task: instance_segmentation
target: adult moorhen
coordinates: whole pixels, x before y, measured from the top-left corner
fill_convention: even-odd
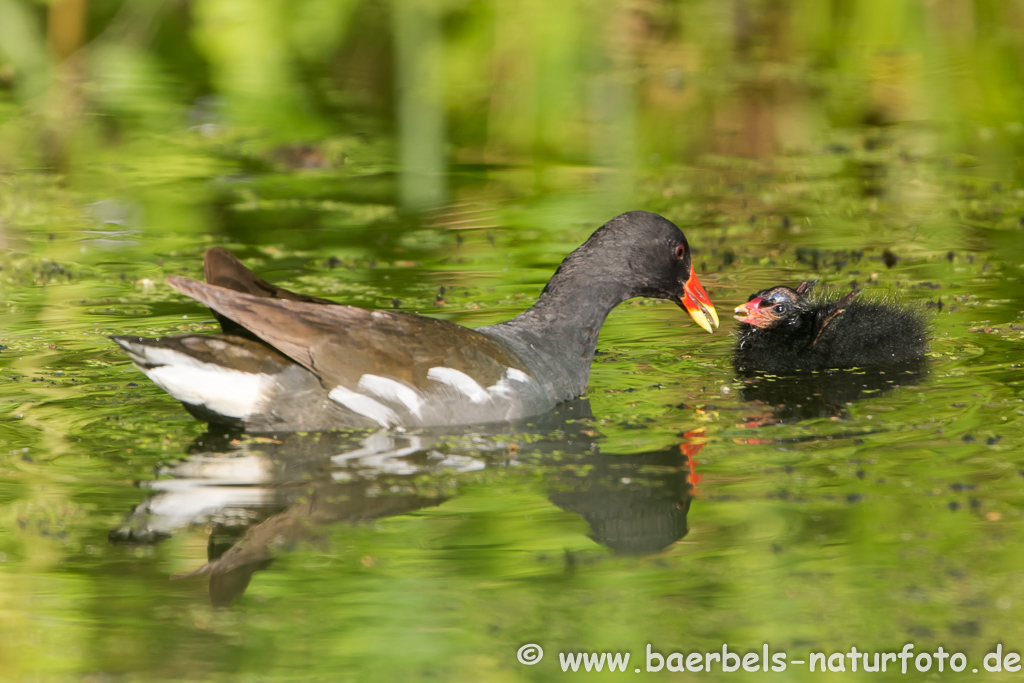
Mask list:
[[[709,332],[719,324],[717,313],[694,272],[687,240],[676,225],[656,214],[636,210],[613,218],[563,261],[533,307],[507,322],[471,330],[453,323],[404,312],[362,309],[289,292],[260,280],[222,248],[210,249],[203,264],[208,284],[174,275],[166,280],[172,287],[210,307],[222,323],[222,335],[178,335],[156,339],[114,337],[146,375],[201,419],[245,427],[251,431],[314,431],[337,428],[420,427],[505,421],[539,414],[584,393],[600,328],[611,309],[627,299],[640,296],[672,300],[684,307],[698,325]]]
[[[817,281],[804,281],[795,289],[779,286],[757,292],[744,304],[735,308],[735,317],[741,324],[734,349],[733,364],[739,370],[783,374],[801,370],[808,371],[881,365],[898,365],[922,359],[926,351],[927,335],[925,322],[919,314],[890,302],[867,301],[856,298],[860,290],[855,290],[840,298],[826,296],[813,299],[809,297]]]

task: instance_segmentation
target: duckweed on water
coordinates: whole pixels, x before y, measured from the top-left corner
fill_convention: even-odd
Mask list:
[[[847,172],[853,153],[783,158],[770,170],[713,159],[640,177],[627,199],[609,198],[587,173],[550,171],[551,193],[525,193],[526,175],[508,169],[478,170],[448,208],[414,222],[373,196],[357,211],[347,191],[333,200],[318,178],[274,171],[189,195],[172,184],[160,191],[120,187],[81,196],[43,177],[20,175],[1,184],[5,246],[0,277],[5,299],[0,356],[0,570],[8,671],[59,678],[100,670],[136,678],[329,678],[345,670],[375,671],[372,677],[453,680],[525,675],[514,654],[522,643],[538,641],[553,660],[561,650],[688,651],[771,648],[794,653],[899,649],[905,642],[947,645],[979,661],[993,642],[1024,648],[1020,616],[1024,425],[1021,367],[1024,191],[975,179],[937,159],[878,152],[894,190],[867,195]],[[671,303],[620,306],[603,329],[586,399],[533,423],[454,433],[247,435],[209,432],[133,367],[105,335],[216,330],[211,314],[162,283],[167,274],[199,275],[205,248],[226,245],[265,278],[288,288],[361,306],[403,308],[476,326],[508,318],[531,304],[561,258],[611,215],[633,207],[660,211],[688,231],[698,273],[720,310],[728,310],[765,286],[815,277],[839,287],[898,293],[906,305],[926,311],[933,339],[924,369],[888,379],[857,370],[815,374],[794,389],[789,378],[738,379],[730,366],[731,323],[713,337],[702,333]],[[97,225],[96,202],[106,198],[131,209]],[[532,670],[553,678],[557,665],[546,660]],[[162,210],[175,203],[174,231]]]

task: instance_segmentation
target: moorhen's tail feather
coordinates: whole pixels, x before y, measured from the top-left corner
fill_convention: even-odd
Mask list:
[[[196,335],[184,334],[152,339],[130,336],[113,336],[113,340],[125,350],[135,365],[160,387],[182,402],[193,415],[210,422],[236,426],[267,402],[270,389],[280,384],[296,393],[302,388],[292,378],[295,365],[286,357],[260,341],[234,335]]]
[[[299,332],[306,332],[312,338],[314,331],[306,329],[302,314],[288,314],[289,309],[275,311],[275,303],[281,299],[267,294],[252,294],[232,288],[203,283],[194,279],[171,275],[166,279],[170,286],[182,293],[206,305],[219,317],[223,316],[232,324],[250,332],[308,369],[313,370],[310,350],[281,337],[285,335],[291,336]],[[279,326],[279,332],[285,334],[273,334],[274,326]],[[273,315],[277,311],[285,315]]]
[[[329,300],[293,292],[267,282],[257,276],[237,259],[232,253],[221,247],[215,247],[208,250],[204,257],[204,275],[207,283],[252,296],[320,304],[335,304]],[[245,328],[214,309],[214,315],[222,327],[223,332],[233,334],[247,334]]]

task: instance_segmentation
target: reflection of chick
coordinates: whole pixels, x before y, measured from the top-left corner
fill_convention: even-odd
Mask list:
[[[741,322],[733,357],[734,366],[739,370],[783,373],[799,370],[817,370],[858,367],[883,364],[890,365],[921,359],[926,351],[927,336],[925,322],[919,314],[892,303],[854,299],[860,291],[854,290],[841,299],[829,298],[809,299],[808,295],[815,285],[816,281],[804,281],[794,290],[782,285],[755,293],[746,304],[736,307],[736,319]]]

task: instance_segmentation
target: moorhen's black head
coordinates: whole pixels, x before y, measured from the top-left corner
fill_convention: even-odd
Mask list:
[[[617,216],[596,231],[587,241],[564,260],[545,289],[543,294],[555,294],[563,287],[579,288],[583,282],[595,298],[621,301],[636,297],[658,298],[672,301],[683,307],[699,326],[710,333],[719,326],[719,319],[713,305],[695,273],[689,246],[684,234],[676,225],[659,215],[644,211],[631,211]]]

